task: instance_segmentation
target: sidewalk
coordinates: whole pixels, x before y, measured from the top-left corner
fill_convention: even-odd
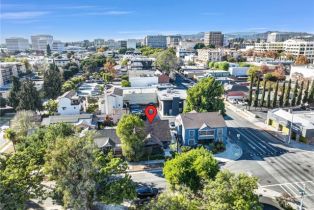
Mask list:
[[[214,155],[214,156],[218,161],[225,162],[234,161],[238,159],[242,156],[243,152],[241,147],[236,144],[230,142],[230,141],[228,138],[226,145],[226,149],[225,151]]]
[[[130,172],[143,171],[147,170],[158,169],[162,168],[165,161],[163,160],[149,160],[151,161],[146,161],[132,162],[128,162],[128,167],[127,171]]]

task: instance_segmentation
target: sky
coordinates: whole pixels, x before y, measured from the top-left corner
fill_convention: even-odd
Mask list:
[[[2,44],[7,37],[22,37],[30,39],[30,35],[41,34],[52,34],[55,40],[68,41],[74,41],[99,38],[107,39],[112,38],[117,39],[142,38],[146,35],[161,34],[165,35],[174,34],[190,34],[207,31],[220,31],[224,33],[237,32],[262,32],[270,30],[287,31],[298,31],[314,33],[314,0],[228,0],[114,0],[11,0],[1,0],[1,10],[0,17],[1,25],[0,32]]]

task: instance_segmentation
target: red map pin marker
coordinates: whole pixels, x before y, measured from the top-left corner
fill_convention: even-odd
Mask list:
[[[150,123],[152,123],[157,114],[157,110],[155,106],[153,105],[150,105],[146,106],[145,110],[145,114]]]

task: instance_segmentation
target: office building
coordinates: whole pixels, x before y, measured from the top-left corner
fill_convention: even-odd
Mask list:
[[[270,51],[282,51],[284,46],[283,42],[261,42],[259,43],[255,43],[254,46],[255,51],[259,52]]]
[[[288,33],[284,33],[272,32],[274,33],[269,33],[267,37],[267,42],[282,42],[287,40],[291,37],[290,36]]]
[[[33,50],[38,51],[45,51],[47,50],[47,46],[48,44],[51,48],[52,46],[53,40],[53,36],[49,35],[33,35],[35,36],[31,36],[32,48]]]
[[[118,41],[118,48],[127,48],[127,41],[123,40],[119,40],[121,41]]]
[[[174,47],[179,46],[180,40],[181,42],[182,37],[178,35],[170,35],[172,36],[167,36],[167,47]]]
[[[127,42],[127,48],[130,49],[136,49],[137,41],[136,39],[128,39]]]
[[[26,39],[17,37],[13,37],[9,38],[6,38],[5,41],[6,46],[9,52],[22,51],[24,51],[30,48],[29,43],[30,42]]]
[[[298,39],[291,39],[284,42],[283,43],[284,47],[284,51],[287,53],[289,53],[295,56],[303,55],[306,56],[306,57],[311,64],[314,60],[314,41],[310,42]]]
[[[51,50],[55,52],[61,52],[65,51],[65,44],[62,42],[58,40],[54,40],[52,44],[52,46]]]
[[[223,46],[224,36],[222,33],[223,32],[206,32],[204,36],[204,42],[205,46],[212,45],[216,47],[221,47]]]
[[[94,46],[96,47],[100,47],[104,46],[105,42],[104,39],[94,39]]]
[[[207,64],[207,62],[212,61],[221,61],[221,60],[224,55],[224,51],[221,49],[198,49],[197,52],[198,52],[198,56],[197,60],[203,63],[203,64]]]
[[[167,37],[162,35],[149,35],[144,38],[144,45],[154,48],[167,48]]]

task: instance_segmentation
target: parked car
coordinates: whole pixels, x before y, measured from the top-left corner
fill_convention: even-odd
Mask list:
[[[146,186],[143,186],[139,187],[136,189],[137,197],[142,199],[150,197],[155,197],[158,193],[158,189],[156,188],[154,188]]]

